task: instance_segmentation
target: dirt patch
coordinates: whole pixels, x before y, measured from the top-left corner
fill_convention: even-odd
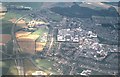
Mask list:
[[[0,41],[0,42],[4,44],[9,43],[7,42],[11,40],[11,35],[9,34],[0,34],[0,38],[2,38]]]

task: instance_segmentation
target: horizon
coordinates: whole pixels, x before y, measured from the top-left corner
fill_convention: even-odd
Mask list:
[[[85,2],[83,1],[88,2],[119,2],[119,0],[0,0],[2,2]]]

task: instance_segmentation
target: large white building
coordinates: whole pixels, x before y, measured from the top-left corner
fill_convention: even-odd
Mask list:
[[[71,42],[79,42],[79,37],[77,34],[76,35],[74,30],[66,29],[60,29],[62,30],[58,30],[57,41],[64,42],[66,41]]]
[[[46,75],[48,74],[42,71],[37,71],[31,74],[34,75]]]

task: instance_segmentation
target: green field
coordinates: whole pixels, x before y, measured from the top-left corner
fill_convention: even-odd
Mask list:
[[[7,12],[5,16],[2,20],[2,26],[1,24],[0,29],[2,29],[2,33],[0,34],[11,34],[11,31],[12,27],[14,24],[8,20],[15,18],[16,19],[17,19],[21,17],[21,16],[22,15],[11,12]]]
[[[42,39],[42,37],[44,33],[48,34],[49,30],[49,29],[45,27],[47,26],[41,26],[41,28],[40,28],[31,34],[34,35],[39,35],[39,39],[38,37],[37,42],[40,42],[45,39]]]
[[[10,12],[8,12],[4,15],[6,16],[2,19],[7,20],[9,20],[14,18],[17,19],[21,17],[22,15],[16,13]]]
[[[25,58],[23,62],[24,64],[24,69],[25,73],[30,73],[30,74],[36,71],[38,71],[38,68],[35,67],[30,61],[31,60],[26,59]]]
[[[0,29],[2,29],[2,33],[0,34],[11,34],[11,31],[13,24],[12,22],[6,20],[2,20],[2,26],[1,24]]]
[[[2,74],[5,75],[17,75],[17,69],[15,68],[15,64],[14,60],[5,60],[5,58],[9,58],[9,56],[7,55],[8,54],[10,55],[8,52],[7,54],[5,53],[7,52],[2,53],[1,51],[0,54],[3,56],[0,56],[3,60],[4,61],[0,61],[0,67],[2,70]]]
[[[16,20],[23,16],[23,15],[27,14],[27,13],[23,11],[24,12],[16,11],[8,11],[5,15],[3,19],[2,20],[2,26],[1,24],[0,29],[2,29],[2,33],[0,34],[11,34],[11,30],[13,25],[15,24],[9,21],[9,20],[13,19],[17,19]],[[26,21],[29,21],[30,18],[28,17],[26,17]]]
[[[6,74],[8,70],[10,65],[9,66],[9,62],[5,61],[0,61],[0,69],[2,70],[2,74],[5,75]]]
[[[56,68],[54,68],[53,64],[56,62],[46,59],[36,59],[35,61],[37,65],[38,66],[43,70],[48,73],[52,73],[56,75],[59,74],[56,70]]]
[[[47,28],[42,26],[42,27],[37,30],[31,34],[36,35],[34,34],[38,35],[42,35],[43,33],[47,33],[48,31],[48,29]]]
[[[57,21],[58,22],[62,20],[62,16],[52,14],[48,16],[50,17],[49,18],[54,21]]]
[[[16,67],[15,69],[15,64],[13,60],[8,60],[4,61],[0,61],[0,67],[2,70],[2,74],[5,75],[17,75],[18,73]]]

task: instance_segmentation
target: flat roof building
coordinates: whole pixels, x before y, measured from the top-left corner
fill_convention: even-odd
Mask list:
[[[79,42],[79,37],[77,33],[73,30],[69,29],[60,29],[62,30],[58,30],[57,41],[63,42],[67,41],[65,42]]]

